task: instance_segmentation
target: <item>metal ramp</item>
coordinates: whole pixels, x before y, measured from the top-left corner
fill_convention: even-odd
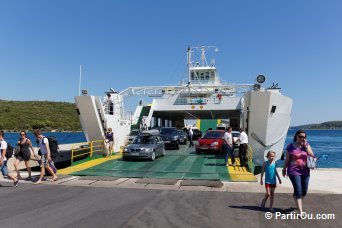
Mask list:
[[[83,131],[88,142],[96,140],[103,139],[105,128],[104,124],[105,122],[105,117],[104,110],[99,97],[89,96],[75,96],[75,100],[78,110],[79,116],[81,123]]]

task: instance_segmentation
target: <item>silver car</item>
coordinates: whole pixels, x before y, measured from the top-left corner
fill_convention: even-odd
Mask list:
[[[122,155],[122,159],[125,160],[132,158],[141,159],[149,159],[153,161],[157,157],[166,155],[165,154],[165,145],[163,141],[160,136],[146,132],[147,133],[142,132],[141,134],[134,139],[133,143],[125,147],[123,152]]]

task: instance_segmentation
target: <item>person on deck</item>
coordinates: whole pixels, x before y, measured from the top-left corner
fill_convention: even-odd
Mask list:
[[[248,165],[247,151],[248,147],[248,137],[246,133],[243,128],[241,128],[239,129],[240,133],[240,136],[238,140],[240,142],[239,151],[240,166],[244,166]]]
[[[189,147],[194,147],[193,140],[192,142],[193,136],[193,131],[191,127],[189,127],[188,134],[189,143]]]
[[[103,102],[105,106],[105,110],[107,114],[112,115],[114,115],[114,103],[110,93],[107,93],[105,99],[104,97],[104,102]]]
[[[105,136],[106,140],[107,147],[106,145],[107,151],[107,156],[105,157],[110,157],[112,155],[114,144],[114,133],[112,132],[112,128],[108,128],[108,129]]]
[[[234,139],[231,132],[232,132],[232,127],[228,127],[227,131],[224,134],[224,142],[223,147],[225,155],[225,164],[228,168],[229,164],[228,160],[230,154],[231,157],[232,163],[232,166],[234,166],[236,165],[234,151]]]

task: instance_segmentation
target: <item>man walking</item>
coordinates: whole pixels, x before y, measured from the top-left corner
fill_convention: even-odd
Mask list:
[[[13,187],[17,187],[18,183],[19,182],[17,178],[8,173],[7,161],[6,154],[7,147],[7,143],[4,139],[4,131],[1,130],[0,133],[0,153],[1,151],[0,160],[0,168],[3,176],[6,177],[7,177],[13,181]]]
[[[47,138],[43,136],[40,130],[36,130],[35,129],[34,134],[37,140],[39,149],[41,153],[40,168],[41,166],[40,176],[37,182],[33,183],[36,184],[41,184],[42,182],[42,180],[45,174],[45,169],[53,176],[52,181],[56,181],[58,178],[57,176],[50,167],[49,163],[52,161],[51,156],[51,154],[49,146],[49,142]]]
[[[191,127],[189,127],[188,135],[189,143],[189,147],[194,147],[193,140],[192,142],[193,136],[193,131]]]
[[[239,141],[240,141],[239,151],[239,155],[240,161],[241,166],[244,166],[248,164],[247,152],[248,142],[248,137],[243,128],[241,128],[239,129],[240,133],[240,136],[238,140]]]
[[[232,133],[232,127],[228,127],[227,131],[224,134],[224,141],[223,148],[226,155],[225,159],[225,163],[227,167],[229,166],[228,159],[230,154],[231,158],[233,167],[234,166],[236,165],[234,151],[234,141],[231,131]]]

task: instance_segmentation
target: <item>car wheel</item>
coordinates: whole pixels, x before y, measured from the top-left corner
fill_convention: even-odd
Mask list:
[[[156,156],[155,152],[152,152],[151,159],[153,162],[155,160]]]
[[[177,144],[176,149],[179,150],[180,146],[179,148],[179,144]]]
[[[196,149],[196,153],[199,154],[202,152],[198,149]]]

